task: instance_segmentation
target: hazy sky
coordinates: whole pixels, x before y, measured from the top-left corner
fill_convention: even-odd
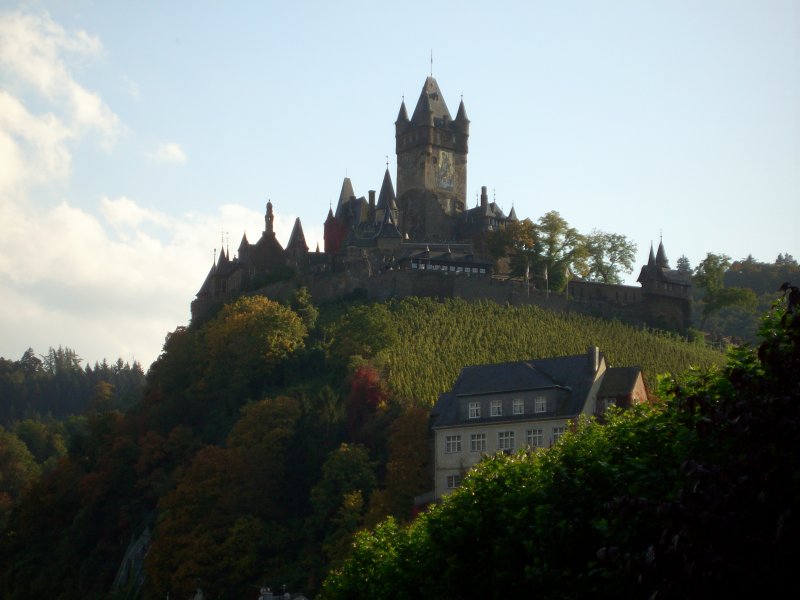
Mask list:
[[[454,117],[462,94],[471,123],[468,162],[469,204],[484,184],[504,208],[534,219],[553,209],[586,234],[595,228],[626,235],[638,244],[638,264],[661,233],[672,265],[684,253],[695,266],[709,251],[773,262],[779,252],[800,255],[800,1],[778,1],[418,2],[37,2],[0,2],[0,356],[17,360],[29,345],[42,354],[50,346],[69,345],[87,360],[139,359],[146,368],[159,352],[166,333],[189,320],[189,309],[226,231],[234,252],[244,231],[255,242],[263,229],[264,204],[273,200],[279,241],[286,242],[294,218],[300,215],[310,247],[322,239],[322,223],[347,173],[359,196],[380,187],[387,154],[395,176],[394,121],[404,94],[410,113],[431,67]]]

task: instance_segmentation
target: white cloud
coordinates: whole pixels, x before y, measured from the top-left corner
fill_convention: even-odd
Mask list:
[[[95,57],[101,52],[102,46],[99,40],[82,31],[68,32],[46,15],[40,16],[18,13],[0,13],[0,84],[4,88],[0,93],[0,161],[4,166],[0,178],[0,194],[13,190],[20,191],[20,186],[51,180],[61,180],[69,175],[71,163],[70,143],[92,131],[101,133],[104,147],[109,148],[123,129],[118,118],[97,94],[86,89],[73,78],[65,58],[73,55]],[[42,112],[33,112],[26,101],[31,97],[37,98],[37,104],[48,107]]]
[[[89,360],[140,359],[146,368],[158,355],[166,333],[189,321],[189,307],[222,243],[235,255],[244,229],[252,243],[258,240],[264,227],[264,215],[237,204],[222,204],[215,214],[192,213],[174,217],[143,206],[128,197],[99,199],[97,216],[63,202],[46,210],[27,202],[0,201],[0,219],[7,233],[0,240],[0,304],[16,308],[0,312],[0,356],[17,359],[29,345],[42,354],[51,346],[67,345]],[[285,245],[295,217],[275,215],[276,236]]]
[[[88,91],[72,78],[67,57],[96,57],[102,50],[100,40],[84,32],[67,32],[49,17],[0,12],[0,220],[5,230],[0,239],[0,305],[7,308],[0,312],[0,356],[16,359],[30,346],[42,354],[51,346],[67,345],[91,362],[105,358],[138,359],[146,366],[159,354],[166,333],[189,320],[189,307],[211,264],[214,250],[224,245],[235,253],[244,229],[253,243],[264,229],[264,213],[234,204],[223,204],[212,214],[195,213],[172,216],[147,206],[146,202],[124,196],[98,198],[95,207],[83,210],[86,198],[62,200],[55,205],[32,194],[31,185],[56,181],[69,183],[73,149],[90,133],[97,133],[109,145],[122,128],[117,117],[97,94]],[[166,143],[156,150],[154,158],[183,163],[187,158],[177,143]],[[294,222],[294,216],[277,214],[275,222],[276,236],[285,245]],[[318,229],[305,232],[309,243],[322,237]]]
[[[185,163],[188,159],[179,144],[172,142],[160,144],[156,151],[148,155],[158,162],[169,163]]]

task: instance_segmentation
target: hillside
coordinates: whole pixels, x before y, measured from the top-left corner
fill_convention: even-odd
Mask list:
[[[800,290],[794,287],[782,307],[765,319],[759,349],[743,348],[731,353],[725,369],[661,385],[661,402],[611,414],[606,424],[583,422],[547,452],[521,452],[485,458],[450,496],[405,527],[390,519],[357,534],[351,556],[326,579],[321,597],[330,600],[350,598],[410,598],[423,588],[429,597],[530,597],[559,599],[602,598],[703,598],[798,597],[800,587],[794,573],[796,543],[800,532],[796,518],[800,497],[796,442],[800,420],[800,387],[796,378],[800,365]]]
[[[26,484],[5,497],[0,525],[0,588],[8,599],[41,596],[103,598],[112,590],[119,597],[188,597],[200,583],[208,597],[241,598],[262,582],[315,594],[327,572],[345,560],[355,532],[388,516],[409,520],[414,496],[430,489],[428,409],[439,394],[450,386],[463,365],[583,352],[590,343],[598,344],[614,365],[642,364],[649,375],[720,363],[723,356],[680,340],[582,316],[553,314],[533,307],[512,308],[491,304],[409,298],[380,304],[336,303],[316,308],[302,289],[288,306],[257,296],[239,298],[205,321],[169,334],[160,358],[150,367],[143,397],[126,413],[99,410],[88,417],[85,428],[66,439],[67,453],[45,476],[30,475]],[[126,550],[146,546],[152,540],[145,560],[135,556],[120,569]],[[15,442],[14,455],[30,463],[32,455]],[[142,589],[135,574],[143,569],[147,576]]]
[[[569,314],[552,312],[535,306],[502,306],[492,302],[470,303],[456,298],[440,302],[426,298],[409,298],[382,304],[351,307],[330,329],[344,334],[350,342],[355,332],[362,346],[348,346],[345,351],[360,351],[374,358],[374,364],[385,371],[387,381],[397,400],[405,404],[430,407],[441,392],[448,390],[463,366],[583,353],[589,345],[598,345],[612,366],[642,366],[649,388],[654,389],[657,374],[681,373],[691,366],[703,367],[722,364],[724,355],[699,345],[689,344],[677,336],[635,328],[616,321],[609,321],[576,313]]]

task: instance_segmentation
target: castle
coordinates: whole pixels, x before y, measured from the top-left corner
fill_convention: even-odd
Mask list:
[[[324,223],[324,250],[309,251],[299,217],[284,249],[275,237],[273,203],[267,202],[264,231],[257,243],[250,243],[244,234],[235,257],[221,250],[191,306],[193,320],[202,316],[211,308],[241,293],[260,293],[279,299],[289,297],[300,284],[308,287],[316,302],[356,294],[375,299],[416,295],[442,297],[486,298],[501,302],[546,304],[556,310],[577,310],[683,332],[690,324],[688,281],[670,268],[662,242],[639,274],[640,287],[600,284],[571,278],[565,294],[545,294],[497,272],[486,250],[487,235],[518,219],[513,206],[508,216],[494,201],[490,202],[484,185],[476,207],[466,208],[469,122],[462,98],[454,120],[434,77],[427,78],[410,119],[403,100],[395,124],[397,166],[396,191],[387,165],[379,193],[369,190],[367,198],[356,197],[350,178],[344,178],[335,212],[331,207]]]

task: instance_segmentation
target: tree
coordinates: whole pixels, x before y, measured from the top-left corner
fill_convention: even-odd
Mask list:
[[[704,292],[703,299],[702,319],[700,325],[700,329],[704,328],[709,317],[719,312],[723,307],[740,306],[754,308],[757,302],[756,296],[752,290],[744,288],[725,288],[724,280],[725,272],[731,267],[731,259],[727,255],[721,254],[708,253],[695,270],[694,281],[695,285]]]
[[[627,598],[792,597],[800,595],[794,560],[800,525],[794,517],[800,504],[800,472],[795,443],[800,431],[800,289],[786,284],[783,305],[765,320],[761,347],[737,349],[724,370],[692,371],[676,379],[664,379],[660,391],[664,401],[609,413],[607,424],[583,421],[556,446],[543,452],[488,456],[468,473],[459,489],[402,529],[392,519],[357,535],[349,559],[324,582],[323,597],[329,600],[358,597],[405,598],[424,592],[429,597],[530,597],[532,589],[542,599]]]
[[[677,271],[687,277],[691,277],[692,271],[689,259],[685,255],[681,255],[677,261]]]
[[[538,222],[539,243],[541,248],[539,254],[542,263],[541,276],[547,276],[550,290],[562,290],[566,284],[565,274],[568,269],[584,275],[588,272],[587,260],[587,251],[585,239],[577,230],[569,226],[568,222],[556,211],[550,211],[541,217]]]
[[[299,316],[289,308],[262,296],[245,296],[224,307],[217,316],[204,327],[208,363],[206,375],[207,384],[212,387],[225,388],[228,395],[233,396],[257,392],[264,379],[275,373],[281,361],[303,345],[307,331]]]
[[[597,281],[608,284],[622,284],[620,273],[632,273],[637,245],[627,239],[624,235],[605,232],[595,229],[586,238],[586,249],[588,256],[588,280]]]

